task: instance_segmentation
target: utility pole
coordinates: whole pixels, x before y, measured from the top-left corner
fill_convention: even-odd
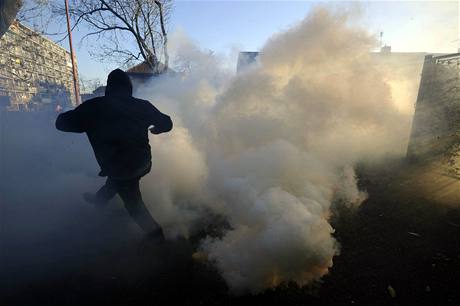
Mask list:
[[[80,103],[79,89],[77,71],[76,72],[75,58],[72,40],[70,21],[69,10],[68,0],[65,0],[65,8],[66,12],[67,26],[69,41],[70,50],[72,66],[73,80],[74,85],[75,97],[76,105],[79,105]]]

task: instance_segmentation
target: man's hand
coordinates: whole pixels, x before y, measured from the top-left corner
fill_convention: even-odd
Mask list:
[[[157,121],[156,119],[155,125],[151,126],[149,129],[152,134],[159,134],[163,133],[168,132],[172,129],[173,124],[171,119],[169,116],[160,113],[160,116]]]
[[[149,128],[150,132],[153,134],[158,134],[162,133],[162,131],[158,129],[158,128],[154,126],[154,127]]]

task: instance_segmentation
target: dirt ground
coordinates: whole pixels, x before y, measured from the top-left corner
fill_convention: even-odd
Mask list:
[[[118,248],[101,249],[93,256],[62,259],[75,261],[70,268],[60,271],[41,279],[40,274],[34,279],[14,281],[14,276],[10,274],[12,281],[2,285],[1,305],[169,305],[173,304],[194,305],[232,305],[237,304],[268,305],[460,305],[460,212],[453,201],[460,191],[457,178],[446,179],[430,167],[423,168],[407,165],[402,160],[391,160],[379,165],[358,167],[360,187],[369,193],[369,197],[358,210],[339,209],[332,221],[341,249],[340,255],[334,259],[334,265],[330,272],[322,281],[307,288],[299,288],[291,284],[256,296],[228,297],[225,284],[210,266],[190,260],[194,247],[194,241],[175,241],[159,247],[139,240],[120,241]],[[21,269],[39,269],[39,265],[28,267],[23,265]],[[47,263],[45,269],[50,269],[54,263]]]

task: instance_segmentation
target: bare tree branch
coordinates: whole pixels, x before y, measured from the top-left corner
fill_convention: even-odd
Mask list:
[[[169,57],[167,49],[167,33],[165,27],[165,22],[164,18],[163,5],[159,0],[155,0],[155,4],[156,4],[159,10],[160,21],[160,25],[163,38],[163,48],[165,59],[165,66],[167,70],[169,62]]]
[[[167,31],[168,15],[172,8],[172,0],[71,0],[70,11],[72,18],[72,30],[81,30],[84,34],[80,42],[86,41],[95,46],[91,51],[91,55],[101,60],[127,65],[131,65],[141,62],[148,64],[153,72],[168,68],[169,58],[167,47],[168,38]],[[67,37],[67,32],[63,29],[48,31],[48,24],[66,16],[62,0],[23,0],[25,4],[19,15],[19,20],[34,25],[34,29],[40,33],[52,36],[60,36],[58,42],[64,41]]]

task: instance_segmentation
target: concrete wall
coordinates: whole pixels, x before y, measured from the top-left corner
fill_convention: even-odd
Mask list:
[[[407,152],[407,155],[410,160],[424,160],[435,159],[449,151],[454,146],[460,142],[460,54],[450,54],[452,55],[437,56],[427,55],[425,58],[415,111],[410,139]]]

